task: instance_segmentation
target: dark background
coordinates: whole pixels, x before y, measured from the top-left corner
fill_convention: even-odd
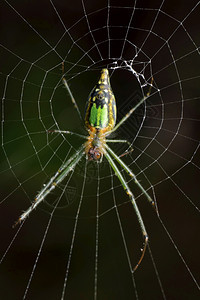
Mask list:
[[[0,47],[2,115],[1,179],[0,234],[1,238],[0,297],[6,299],[22,299],[28,285],[27,299],[61,299],[66,272],[69,268],[65,299],[99,299],[197,299],[199,291],[195,282],[199,277],[199,236],[198,232],[199,174],[199,78],[200,62],[198,48],[200,44],[199,27],[199,6],[192,10],[199,1],[164,1],[161,7],[162,1],[137,1],[136,10],[132,19],[134,1],[111,1],[108,20],[108,1],[84,1],[87,19],[84,15],[84,9],[80,1],[53,1],[56,11],[49,1],[31,2],[21,1],[2,1],[0,15]],[[76,138],[57,135],[47,135],[46,131],[57,127],[85,134],[84,127],[80,121],[61,82],[61,65],[64,60],[66,77],[83,117],[86,99],[97,80],[102,67],[109,67],[112,87],[116,97],[118,112],[118,121],[148,90],[153,74],[154,86],[146,105],[139,108],[135,113],[112,138],[127,138],[132,144],[134,151],[123,158],[152,197],[156,196],[160,220],[133,182],[128,182],[135,196],[150,238],[149,248],[138,270],[132,275],[128,257],[133,267],[137,262],[142,244],[140,229],[134,211],[117,179],[113,175],[105,159],[100,166],[89,163],[86,172],[85,159],[78,165],[72,177],[68,178],[26,221],[22,227],[11,228],[23,210],[27,209],[37,193],[60,166],[83,141]],[[125,62],[133,61],[133,68],[139,73],[143,72],[147,85],[141,88],[136,77],[127,68]],[[71,258],[69,261],[77,210],[81,200],[82,202]],[[111,145],[118,155],[126,150],[126,145]],[[95,258],[97,223],[98,227],[98,262]],[[64,195],[54,209],[63,189]],[[112,206],[116,199],[117,209]],[[128,255],[122,237],[125,239]],[[120,67],[113,72],[115,65]],[[141,84],[145,83],[140,75]]]

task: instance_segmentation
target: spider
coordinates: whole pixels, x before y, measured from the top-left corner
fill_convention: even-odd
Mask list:
[[[149,92],[124,116],[118,124],[116,124],[116,113],[117,113],[115,97],[111,88],[108,69],[104,68],[101,72],[100,79],[91,92],[86,103],[85,116],[85,127],[88,132],[88,136],[81,135],[70,131],[58,130],[54,130],[50,132],[75,135],[86,140],[82,145],[59,169],[49,181],[36,196],[31,206],[24,212],[21,215],[16,223],[20,223],[26,219],[29,215],[51,192],[57,185],[61,183],[66,176],[74,169],[84,155],[89,161],[101,162],[104,155],[121,183],[133,206],[139,222],[144,241],[143,247],[141,250],[141,255],[133,270],[134,271],[138,268],[144,256],[148,242],[148,235],[141,215],[137,205],[133,194],[118,167],[116,162],[123,168],[134,181],[148,200],[157,211],[156,204],[140,183],[132,171],[122,160],[108,145],[108,143],[130,143],[126,140],[107,139],[108,136],[119,128],[132,114],[150,95],[152,85],[151,81]],[[71,98],[71,100],[80,116],[80,112],[67,82],[64,76],[64,63],[62,64],[63,70],[63,82]]]

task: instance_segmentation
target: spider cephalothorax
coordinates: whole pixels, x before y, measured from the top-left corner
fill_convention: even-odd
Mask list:
[[[85,152],[88,159],[88,160],[101,161],[103,157],[103,154],[105,150],[104,145],[105,147],[105,134],[100,129],[96,128],[91,128],[89,131],[89,135],[86,143],[85,144]]]
[[[93,147],[91,147],[88,151],[87,155],[89,160],[93,160],[96,161],[100,160],[103,155],[99,148],[95,146]]]

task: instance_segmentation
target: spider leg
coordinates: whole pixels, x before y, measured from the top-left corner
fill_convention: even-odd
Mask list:
[[[147,94],[131,109],[130,110],[120,121],[112,130],[107,133],[107,135],[111,134],[112,133],[118,129],[132,114],[139,106],[145,102],[145,101],[149,96],[150,95],[153,82],[153,76],[152,78],[149,90]]]
[[[130,147],[131,143],[129,141],[125,140],[120,140],[122,139],[116,140],[110,139],[106,139],[106,142],[113,143],[127,143]]]
[[[32,204],[26,211],[22,213],[18,220],[14,225],[13,227],[25,220],[29,215],[50,193],[58,184],[62,182],[65,177],[67,176],[70,171],[72,171],[83,156],[85,152],[84,150],[83,152],[84,147],[82,145],[81,148],[74,154],[72,156],[67,162],[60,167],[60,168],[49,181],[44,187],[37,195],[34,200]]]
[[[49,130],[46,132],[51,133],[57,133],[64,134],[75,135],[84,139],[87,139],[87,136],[86,136],[76,133],[70,131],[58,130]]]
[[[134,149],[131,147],[130,150],[127,150],[123,153],[118,156],[121,157],[122,157],[131,153]]]
[[[144,246],[143,246],[141,255],[137,263],[133,269],[132,271],[134,272],[137,269],[141,262],[143,258],[147,247],[148,241],[148,237],[142,217],[138,208],[136,202],[132,193],[128,185],[124,179],[121,173],[110,155],[105,151],[105,156],[114,171],[116,176],[117,176],[121,183],[123,187],[130,199],[133,206],[139,222],[144,240]]]
[[[124,156],[132,152],[133,150],[133,149],[130,142],[126,140],[118,140],[106,139],[106,142],[113,143],[127,143],[129,146],[127,150],[126,148],[126,151],[120,155],[120,157]]]
[[[78,114],[81,121],[83,121],[80,111],[76,102],[75,98],[74,98],[72,93],[66,80],[64,76],[64,62],[62,62],[62,71],[63,75],[62,79],[63,83],[69,94],[72,102],[74,106],[77,111]]]
[[[129,175],[129,176],[133,178],[135,182],[142,192],[146,197],[156,211],[157,215],[159,215],[157,207],[154,201],[149,195],[147,192],[140,183],[137,179],[133,172],[130,169],[115,153],[109,146],[105,144],[105,146],[108,151],[116,160],[123,168]]]

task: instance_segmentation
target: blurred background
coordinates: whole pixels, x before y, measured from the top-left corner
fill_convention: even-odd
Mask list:
[[[200,92],[199,83],[200,71],[199,44],[199,2],[165,1],[78,1],[34,1],[2,1],[0,15],[0,32],[1,154],[1,199],[0,213],[1,219],[0,234],[1,238],[0,281],[0,296],[5,299],[42,299],[46,297],[54,299],[198,299],[199,262],[199,236],[197,232],[199,223],[199,125],[200,107],[198,103]],[[132,269],[137,263],[143,243],[138,221],[127,196],[105,159],[101,164],[89,163],[83,158],[74,171],[30,216],[22,226],[11,228],[22,212],[26,210],[42,187],[84,141],[74,136],[53,135],[46,132],[55,129],[69,130],[82,134],[87,134],[62,82],[62,61],[64,65],[65,77],[76,100],[82,116],[89,93],[97,82],[102,68],[108,67],[118,110],[118,121],[149,91],[151,80],[154,79],[150,97],[111,138],[115,139],[126,138],[135,150],[123,157],[123,161],[131,168],[144,187],[157,202],[160,219],[134,183],[123,173],[134,194],[149,235],[149,247],[141,264],[136,272],[132,274]],[[112,149],[121,156],[127,149],[127,145],[113,144]]]

